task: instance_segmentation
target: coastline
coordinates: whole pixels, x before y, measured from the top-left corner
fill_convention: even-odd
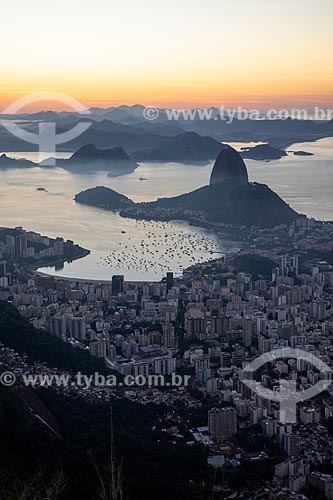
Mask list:
[[[142,217],[137,214],[132,216],[124,215],[121,211],[117,211],[122,218],[126,217],[133,220],[142,221],[148,220],[164,222],[184,222],[191,226],[198,228],[202,228],[210,230],[221,239],[225,238],[231,244],[236,241],[239,245],[241,249],[245,249],[252,244],[251,237],[254,233],[250,228],[230,227],[224,227],[213,222],[209,223],[203,221],[199,214],[186,215],[180,218],[174,215],[170,217],[161,217],[161,214],[157,217]],[[86,256],[91,252],[87,251],[79,254],[71,259],[66,259],[30,261],[26,268],[36,272],[43,273],[43,271],[38,271],[38,269],[49,266],[56,266],[73,260],[77,260]],[[60,279],[66,279],[74,281],[82,280],[86,282],[109,282],[109,279],[81,278],[66,276],[63,277],[59,276]],[[84,269],[85,263],[78,271],[78,276],[85,275]],[[322,139],[321,137],[312,137],[310,141],[308,137],[309,142],[315,142]],[[49,272],[44,275],[53,276],[58,279],[58,275],[53,274],[54,268]],[[109,211],[99,207],[90,206],[93,208],[107,212]],[[294,149],[297,143],[288,141]],[[79,263],[74,269],[81,267]],[[87,275],[94,275],[93,271]],[[134,278],[141,278],[138,276],[131,276]],[[68,233],[66,237],[72,237]],[[89,242],[85,245],[89,247]],[[75,275],[75,270],[71,272]],[[152,282],[156,282],[153,277]],[[293,140],[302,140],[298,138]],[[72,238],[75,238],[74,233]],[[58,232],[61,234],[61,230]]]
[[[34,276],[47,277],[51,277],[58,281],[62,281],[82,283],[89,284],[107,284],[111,285],[113,280],[92,279],[78,278],[74,278],[63,276],[53,275],[42,271],[34,270]],[[151,280],[128,280],[124,279],[124,282],[127,283],[140,285],[149,284],[156,284],[162,280],[157,281]]]
[[[80,247],[83,251],[69,259],[68,258],[62,259],[57,259],[56,261],[51,259],[48,259],[45,261],[37,263],[42,265],[35,266],[37,265],[28,264],[27,266],[24,266],[25,270],[31,271],[32,272],[36,272],[40,267],[44,267],[61,265],[65,263],[69,263],[73,261],[81,259],[85,257],[91,253],[91,251],[82,247]]]
[[[213,224],[208,226],[201,223],[185,219],[184,220],[178,219],[170,219],[169,222],[179,223],[186,222],[191,226],[208,230],[213,232],[214,236],[220,238],[225,237],[232,248],[230,251],[222,251],[214,252],[214,260],[218,260],[226,255],[244,250],[249,246],[244,240],[242,241],[235,239],[234,235],[228,234],[228,230],[225,228],[216,228]],[[63,280],[81,283],[102,283],[109,284],[113,281],[109,279],[83,278],[55,275],[48,272],[37,270],[44,267],[55,266],[54,261],[48,265],[35,267],[33,270],[35,276],[47,276],[52,277],[56,280],[59,281]],[[128,283],[141,285],[147,283],[152,284],[159,283],[162,279],[144,279],[140,280],[136,279],[132,280],[125,277],[125,282]],[[89,250],[85,255],[79,256],[71,260],[77,260],[91,253]],[[197,264],[202,264],[209,261],[204,260],[191,265],[187,267]],[[187,268],[184,268],[181,274],[175,277],[181,277]],[[231,230],[240,230],[236,228],[228,228]],[[136,219],[139,220],[146,220],[144,219]]]

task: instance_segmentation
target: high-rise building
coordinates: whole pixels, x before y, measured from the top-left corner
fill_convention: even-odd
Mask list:
[[[299,261],[298,257],[294,256],[285,256],[287,255],[279,257],[279,261],[280,275],[284,276],[288,276],[289,273],[296,274],[297,276],[298,272],[299,266]]]
[[[167,290],[169,290],[173,287],[174,279],[173,272],[167,272],[166,281],[167,286]]]
[[[185,321],[186,338],[196,337],[201,340],[205,340],[207,336],[206,328],[207,324],[206,318],[205,320],[202,316],[202,318],[198,317],[200,318],[186,318]]]
[[[15,237],[10,235],[6,235],[6,241],[5,239],[6,244],[5,248],[5,252],[10,258],[14,259],[15,257]]]
[[[235,408],[231,407],[226,407],[222,408],[214,408],[208,412],[208,421],[209,433],[213,440],[214,439],[229,438],[237,433],[237,412]]]
[[[22,233],[15,237],[15,254],[16,258],[23,258],[25,255],[26,250],[27,252],[27,238],[26,234]]]
[[[238,367],[241,367],[244,359],[244,355],[243,351],[234,351],[232,354],[232,364]]]
[[[152,372],[155,374],[169,375],[173,372],[175,371],[175,359],[173,356],[172,351],[168,351],[168,353],[162,356],[159,356],[155,358],[153,358],[152,367]]]
[[[60,316],[54,316],[49,319],[49,324],[50,332],[63,340],[66,340],[67,322],[67,318],[64,316],[58,315]]]
[[[105,358],[107,354],[107,342],[103,341],[94,341],[89,344],[89,348],[91,355],[101,358]]]
[[[112,294],[115,295],[120,294],[118,293],[123,293],[124,289],[124,275],[113,275],[112,278]]]
[[[221,352],[220,357],[221,366],[224,367],[230,367],[231,365],[231,354],[227,352]]]
[[[4,261],[0,261],[0,277],[5,277],[6,275],[6,261],[2,260]]]
[[[164,347],[169,348],[173,348],[175,345],[175,329],[172,323],[165,323],[163,326],[163,343]]]
[[[312,407],[301,407],[300,410],[300,419],[301,421],[304,425],[315,424],[319,423],[321,419],[321,414],[320,409],[314,406],[310,406]]]
[[[195,378],[201,383],[203,383],[207,381],[211,376],[210,361],[208,356],[204,355],[204,356],[199,358],[194,361],[195,373]]]
[[[316,300],[311,302],[310,307],[310,316],[312,319],[316,319],[320,321],[324,320],[326,316],[326,305],[325,301],[321,300]]]
[[[76,316],[72,316],[67,318],[67,328],[71,338],[76,338],[74,339],[82,340],[86,339],[86,323],[84,318]]]
[[[223,333],[223,318],[221,317],[213,317],[211,320],[211,334],[217,336],[215,335],[221,336]]]
[[[251,318],[243,318],[243,330],[242,339],[245,346],[246,347],[251,347],[252,343],[252,322]]]

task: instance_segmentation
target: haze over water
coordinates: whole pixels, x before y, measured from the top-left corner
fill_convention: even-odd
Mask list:
[[[61,168],[49,169],[10,169],[0,171],[0,195],[1,225],[9,227],[22,226],[28,230],[34,230],[49,236],[62,236],[91,250],[91,254],[85,258],[65,265],[63,269],[56,271],[52,268],[44,268],[43,271],[61,276],[91,279],[110,279],[113,274],[124,274],[127,280],[159,280],[168,269],[180,274],[182,269],[194,263],[217,257],[222,252],[231,251],[238,246],[204,229],[192,227],[185,223],[151,223],[121,218],[119,214],[77,204],[73,200],[74,195],[82,190],[99,185],[107,186],[137,201],[153,200],[159,197],[172,196],[193,190],[208,183],[213,163],[205,166],[168,163],[143,163],[133,174],[109,179],[105,171],[92,174],[75,174]],[[314,156],[303,157],[290,154],[283,159],[267,162],[250,160],[246,161],[251,181],[266,183],[298,211],[321,220],[333,220],[333,178],[332,174],[333,138],[327,138],[314,143],[296,144],[287,149],[313,152]],[[35,159],[30,154],[18,153],[12,156]],[[37,187],[44,187],[47,191],[37,191]],[[147,180],[140,181],[140,176]]]

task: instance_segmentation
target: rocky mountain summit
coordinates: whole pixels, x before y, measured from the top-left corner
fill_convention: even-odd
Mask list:
[[[288,224],[301,216],[266,185],[257,183],[250,183],[246,166],[239,153],[228,146],[219,153],[211,173],[210,184],[189,193],[171,198],[165,198],[149,203],[135,205],[135,211],[132,207],[123,211],[121,215],[128,216],[135,216],[139,213],[142,218],[152,218],[157,219],[160,215],[164,218],[187,218],[189,214],[204,214],[207,221],[236,225],[271,227],[283,224]]]
[[[210,186],[215,184],[226,181],[233,181],[238,184],[248,184],[248,175],[246,166],[243,160],[236,150],[230,147],[225,147],[219,154],[216,160],[211,174],[210,181]]]

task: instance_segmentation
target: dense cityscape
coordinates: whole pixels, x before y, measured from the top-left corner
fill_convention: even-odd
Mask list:
[[[329,390],[297,406],[297,424],[279,422],[279,404],[261,397],[243,384],[240,375],[242,368],[259,355],[284,347],[298,348],[313,354],[331,366],[333,357],[332,289],[333,285],[332,247],[333,224],[316,222],[310,219],[299,219],[290,226],[262,230],[252,227],[252,247],[207,263],[197,264],[185,270],[182,277],[175,278],[170,271],[160,283],[126,282],[123,275],[114,275],[111,282],[94,282],[56,278],[38,273],[31,268],[31,258],[37,256],[36,243],[43,244],[42,256],[64,258],[64,243],[18,228],[11,230],[1,229],[1,300],[10,302],[36,329],[48,332],[74,347],[89,352],[92,356],[105,360],[106,366],[121,377],[131,375],[135,381],[130,388],[120,383],[113,387],[95,385],[56,387],[58,391],[73,393],[88,399],[117,397],[143,404],[165,404],[168,409],[163,417],[171,444],[183,439],[189,447],[204,445],[208,451],[207,460],[210,467],[239,469],[246,462],[275,462],[274,476],[260,485],[259,477],[250,492],[256,498],[275,498],[273,494],[280,491],[278,498],[310,498],[303,495],[304,491],[322,492],[325,498],[333,498],[333,475],[326,473],[332,461],[332,444],[333,399]],[[297,380],[298,390],[305,390],[320,380],[320,373],[305,359],[279,359],[265,367],[260,380],[265,387],[275,390],[281,379]],[[66,373],[54,367],[49,368],[39,363],[27,367],[24,351],[16,354],[4,344],[1,353],[2,363],[21,377],[23,373]],[[174,372],[188,376],[188,384],[176,387],[169,383],[162,387],[147,385],[145,381],[149,375],[171,376]],[[192,412],[201,414],[196,419],[189,417]],[[43,381],[36,381],[33,386],[43,385]],[[226,486],[215,484],[216,491]],[[244,444],[244,430],[248,436]]]

